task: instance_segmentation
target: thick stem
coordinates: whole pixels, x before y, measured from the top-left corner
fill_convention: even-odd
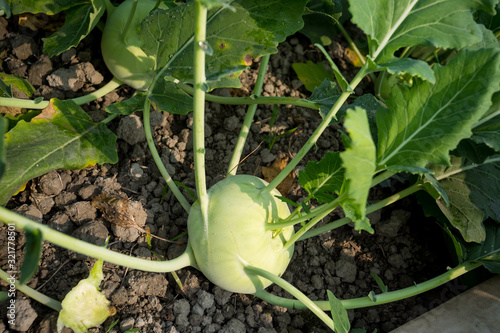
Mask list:
[[[189,211],[191,207],[185,196],[183,195],[166,169],[159,155],[153,140],[150,123],[150,103],[148,98],[146,98],[143,113],[143,118],[145,134],[148,146],[154,161],[159,170],[161,174],[165,180],[169,188],[180,203],[186,212],[190,212]]]
[[[242,105],[265,104],[291,105],[309,108],[312,109],[319,110],[320,106],[317,104],[308,100],[291,97],[281,97],[261,96],[257,96],[253,95],[249,97],[226,97],[207,94],[206,93],[205,97],[207,101],[216,103],[220,104],[233,105]],[[194,89],[190,86],[183,83],[178,83],[178,85],[182,90],[191,95],[193,95]]]
[[[298,301],[302,305],[306,307],[310,310],[330,328],[334,331],[334,324],[332,319],[322,309],[299,290],[285,280],[269,272],[256,267],[248,266],[244,268],[247,272],[261,276],[269,280],[278,285],[295,297]],[[255,293],[254,295],[258,297],[262,292],[267,293],[263,290],[262,290]]]
[[[262,190],[269,192],[280,184],[295,168],[311,148],[315,146],[317,141],[326,128],[328,127],[338,111],[350,95],[350,92],[343,92],[339,97],[337,101],[305,144],[296,155],[271,183]],[[367,65],[364,65],[355,77],[350,84],[351,88],[354,90],[367,73]]]
[[[247,137],[257,108],[257,104],[251,104],[248,108],[243,124],[238,137],[228,169],[228,175],[236,175],[238,165],[239,165],[244,148]],[[258,74],[254,89],[254,96],[260,96],[263,85],[264,79],[268,64],[270,56],[267,55],[262,57]]]
[[[11,275],[4,271],[0,269],[0,278],[10,284],[8,285],[14,284],[16,289],[20,291],[26,295],[42,304],[47,306],[58,312],[62,309],[60,302],[49,297],[31,288],[24,284],[20,284],[18,280]]]
[[[128,33],[131,28],[132,24],[135,14],[138,2],[138,0],[133,0],[133,3],[128,16],[127,21],[123,30],[122,31],[120,38],[121,38],[123,44],[127,45],[126,41],[126,37]]]
[[[115,77],[106,84],[104,86],[93,92],[84,96],[79,97],[72,99],[76,104],[81,105],[90,102],[99,98],[105,95],[114,90],[123,84],[120,80]],[[43,101],[33,100],[12,98],[0,97],[0,105],[5,106],[12,107],[16,107],[30,109],[44,109],[49,105],[49,101]]]
[[[384,304],[408,298],[425,292],[440,286],[468,272],[481,266],[479,262],[466,262],[432,279],[419,284],[406,288],[395,291],[377,294],[374,299],[367,297],[345,300],[341,300],[343,306],[347,309],[356,309]],[[254,294],[254,295],[271,304],[288,308],[303,309],[309,308],[300,301],[278,297],[263,290]],[[321,309],[325,311],[330,310],[330,306],[328,301],[316,301],[315,304]]]
[[[106,8],[107,15],[108,15],[107,17],[111,16],[116,8],[111,2],[110,0],[103,0],[105,4]]]
[[[194,160],[195,178],[198,200],[199,200],[202,217],[204,221],[205,228],[208,228],[208,198],[206,185],[205,162],[205,148],[204,141],[205,133],[204,129],[205,125],[205,92],[203,88],[206,83],[205,68],[205,58],[206,54],[204,49],[206,41],[207,8],[198,0],[196,2],[195,26],[194,47],[194,83],[193,106],[193,138]]]
[[[12,223],[19,229],[25,230],[28,228],[37,229],[41,231],[43,239],[54,244],[90,257],[99,259],[122,266],[152,272],[171,272],[189,266],[197,266],[189,244],[183,254],[172,260],[160,262],[137,258],[116,252],[110,250],[75,238],[54,230],[47,226],[33,221],[16,213],[10,211],[4,207],[0,207],[0,222],[6,223]]]

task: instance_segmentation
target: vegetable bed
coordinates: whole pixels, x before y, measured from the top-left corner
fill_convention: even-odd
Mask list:
[[[188,262],[192,267],[156,270],[138,260],[128,268],[104,260],[102,280],[96,283],[110,303],[109,317],[90,332],[326,332],[331,331],[388,332],[467,289],[489,273],[482,267],[466,279],[450,279],[483,264],[492,272],[498,272],[498,200],[493,195],[498,187],[496,88],[499,70],[495,24],[492,9],[496,3],[468,9],[472,20],[490,24],[491,34],[478,25],[483,37],[456,55],[445,47],[460,48],[447,39],[436,42],[438,49],[408,49],[395,61],[392,54],[377,52],[375,37],[368,48],[360,8],[352,9],[356,25],[346,20],[338,31],[339,2],[313,0],[304,19],[306,28],[289,36],[277,28],[273,33],[283,39],[274,53],[272,45],[255,47],[256,58],[244,54],[243,63],[225,67],[213,59],[231,49],[229,39],[199,43],[199,52],[207,62],[207,80],[199,82],[192,67],[185,73],[183,64],[193,62],[192,55],[183,51],[172,68],[154,59],[137,68],[127,56],[128,69],[117,69],[100,49],[102,32],[95,28],[76,47],[60,51],[48,36],[79,14],[75,8],[54,16],[20,14],[0,19],[0,56],[2,68],[2,113],[9,113],[6,132],[21,125],[54,124],[60,128],[68,127],[67,119],[53,116],[67,109],[75,118],[68,117],[70,124],[96,124],[89,133],[100,133],[103,143],[91,138],[92,146],[63,150],[66,155],[50,160],[50,167],[29,165],[30,147],[16,161],[36,178],[0,187],[0,198],[7,209],[1,211],[1,237],[9,235],[12,211],[63,233],[110,250],[152,261]],[[20,219],[17,226],[26,230],[14,236],[17,278],[49,297],[45,306],[17,291],[13,297],[17,305],[16,329],[32,332],[56,331],[58,313],[52,309],[101,262],[82,254],[77,244],[45,242],[47,233]],[[423,128],[379,108],[394,110],[411,98],[408,108],[421,103],[447,119],[442,123],[430,116],[429,134],[414,138]],[[335,202],[313,227],[326,232],[289,244],[293,227],[285,224],[290,210],[296,219],[318,211]],[[480,186],[482,196],[467,195],[457,198],[452,184],[437,184],[461,162],[464,170],[479,169],[489,185],[471,172],[473,193]],[[278,285],[280,276],[310,300],[336,308],[331,311],[292,309],[284,298],[297,297],[292,288]],[[312,145],[309,140],[324,122],[329,110],[343,95],[352,108],[342,107],[338,121],[330,124]],[[75,141],[32,128],[36,149],[51,149],[62,139],[65,145]],[[28,96],[35,102],[25,110],[56,97],[43,112],[33,111],[21,115],[10,101]],[[429,280],[435,289],[404,300],[386,291],[409,290]],[[257,105],[246,142],[236,149],[249,104]],[[458,120],[449,109],[446,98],[462,110],[465,103],[482,111]],[[11,170],[13,132],[6,134],[7,155],[4,180],[9,180]],[[100,96],[80,105],[88,120],[67,100],[87,96],[95,91]],[[472,167],[451,157],[452,169],[444,170],[449,151],[475,162]],[[470,126],[489,125],[493,138],[478,130],[474,140],[462,141],[471,136]],[[368,52],[380,61],[378,69],[361,67]],[[456,222],[456,213],[446,203],[475,212]],[[8,248],[1,248],[0,268],[9,272]],[[262,193],[284,168],[277,191]],[[245,220],[262,222],[230,230],[224,226]],[[398,120],[411,134],[401,137],[393,127]],[[428,68],[410,60],[426,58],[415,51],[428,52]],[[218,228],[204,228],[205,203],[208,221],[218,223]],[[299,162],[292,162],[304,146],[311,148]],[[164,180],[166,171],[172,177],[178,193]],[[126,71],[146,68],[146,75],[131,75]],[[314,20],[329,27],[318,35]],[[392,41],[395,49],[416,43]],[[425,103],[414,96],[439,96]],[[411,153],[398,152],[408,141]],[[407,72],[398,76],[389,74],[386,69]],[[164,83],[155,76],[159,72],[168,76]],[[2,318],[8,318],[8,307],[1,307]],[[221,72],[210,73],[210,66],[221,67]],[[428,138],[444,137],[437,145]],[[431,280],[442,273],[445,277],[439,282]],[[113,57],[115,47],[103,49]],[[144,114],[143,109],[153,103],[153,109]],[[458,96],[476,96],[479,102]],[[205,111],[196,117],[190,109]],[[23,251],[27,251],[25,263],[21,269]],[[242,88],[233,86],[237,75]],[[10,330],[7,319],[0,329]],[[227,102],[248,97],[243,103]],[[214,6],[221,13],[232,10]],[[383,305],[385,297],[396,302]],[[233,150],[240,151],[242,157],[234,157]],[[294,231],[301,235],[299,222]],[[478,64],[467,65],[473,57]],[[269,270],[276,278],[260,271]]]

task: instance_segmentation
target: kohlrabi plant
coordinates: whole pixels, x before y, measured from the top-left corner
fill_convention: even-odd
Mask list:
[[[71,237],[0,207],[0,221],[13,224],[27,235],[27,250],[18,286],[28,295],[60,311],[60,304],[23,286],[36,270],[43,240],[107,262],[150,272],[171,272],[189,266],[199,269],[211,282],[229,291],[252,294],[275,305],[312,310],[328,327],[337,332],[347,332],[350,328],[346,310],[377,305],[417,295],[482,266],[494,273],[500,273],[500,215],[498,197],[500,173],[500,93],[500,47],[491,18],[496,15],[497,0],[457,1],[419,0],[358,0],[349,2],[350,21],[366,34],[367,52],[362,55],[338,20],[342,11],[339,1],[287,0],[270,2],[253,0],[194,0],[179,4],[171,1],[126,0],[116,7],[107,0],[77,1],[6,1],[4,13],[43,12],[47,14],[67,11],[66,25],[44,41],[44,52],[54,56],[75,45],[96,26],[103,24],[102,58],[115,78],[94,93],[71,100],[21,100],[12,97],[12,85],[30,94],[30,84],[18,77],[2,73],[0,105],[29,109],[26,115],[0,119],[0,204],[4,204],[29,180],[54,169],[76,169],[99,163],[117,163],[115,136],[105,125],[114,118],[142,110],[147,141],[152,155],[168,186],[187,213],[188,244],[183,254],[169,261],[151,261],[125,255]],[[401,290],[372,293],[363,298],[339,300],[328,290],[328,300],[313,301],[281,277],[292,258],[295,243],[353,222],[356,231],[375,233],[366,215],[421,190],[429,193],[435,208],[427,205],[426,211],[433,213],[454,244],[459,265],[432,279]],[[303,28],[313,15],[326,18],[329,29],[339,29],[356,52],[363,66],[349,83],[319,43],[335,75],[320,82],[308,99],[260,96],[270,54],[276,53],[278,44]],[[258,104],[295,105],[318,110],[322,121],[308,140],[276,178],[268,183],[256,176],[237,174],[249,130]],[[150,108],[178,114],[193,112],[193,142],[196,201],[191,206],[168,173],[157,152],[149,124]],[[249,106],[225,178],[207,190],[205,175],[205,102]],[[298,166],[332,122],[341,120],[345,129],[345,150],[327,152],[320,161],[309,161],[298,175],[299,184],[309,193],[300,204],[291,205],[275,188]],[[124,83],[138,90],[131,99],[106,107],[110,117],[96,124],[78,105],[100,97]],[[225,97],[209,94],[216,87],[240,87],[238,76],[254,58],[261,58],[259,73],[251,97]],[[369,189],[396,175],[414,181],[407,188],[371,205],[367,202]],[[377,78],[380,90],[356,98],[354,89],[367,77]],[[265,290],[272,283],[280,286],[295,298],[286,300]],[[317,224],[340,206],[346,216],[316,228]]]

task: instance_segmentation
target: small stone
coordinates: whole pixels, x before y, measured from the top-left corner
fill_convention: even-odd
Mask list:
[[[61,211],[59,211],[48,221],[48,226],[55,230],[59,231],[66,234],[70,234],[74,229],[74,225],[70,220],[68,216],[68,215]]]
[[[244,323],[239,320],[235,318],[233,318],[229,320],[229,322],[225,325],[224,325],[221,331],[223,333],[235,333],[246,332],[246,329]]]
[[[60,68],[55,71],[51,74],[47,76],[47,80],[48,84],[52,87],[58,88],[65,91],[71,91],[75,92],[82,88],[85,82],[82,79],[83,72],[82,72],[73,66],[69,68]]]
[[[233,131],[237,129],[239,127],[240,123],[239,119],[235,116],[231,116],[231,117],[225,119],[224,122],[224,128],[229,131]]]
[[[64,189],[64,185],[60,176],[56,171],[55,171],[48,173],[41,177],[39,183],[40,188],[43,192],[45,194],[49,196],[53,196],[57,195]]]
[[[42,213],[33,205],[29,205],[25,204],[20,207],[16,208],[14,211],[19,214],[30,219],[36,221],[34,222],[42,223],[43,217]]]
[[[393,254],[388,257],[388,263],[397,268],[399,268],[403,266],[404,264],[404,260],[401,254]]]
[[[23,332],[28,331],[35,320],[38,316],[36,312],[32,307],[28,299],[18,298],[15,301],[15,320],[14,318],[15,325],[10,324],[10,328],[16,331]]]
[[[50,59],[46,54],[42,54],[36,62],[29,68],[28,73],[29,78],[31,83],[35,86],[41,86],[43,83],[43,81],[49,73],[53,70],[53,66]]]
[[[136,180],[140,179],[144,174],[144,172],[138,163],[132,163],[130,170],[131,177]]]
[[[38,48],[37,44],[33,38],[23,35],[17,35],[11,40],[12,48],[13,48],[12,52],[17,58],[21,60],[25,60],[32,56],[34,53],[38,53]]]
[[[204,309],[208,309],[213,306],[214,302],[214,295],[207,292],[203,290],[200,290],[198,293],[198,304]]]
[[[345,282],[351,283],[355,281],[357,273],[357,269],[356,265],[352,262],[348,260],[342,259],[338,260],[335,265],[336,270],[336,274]]]
[[[265,163],[269,163],[273,162],[276,158],[276,155],[272,154],[269,149],[266,148],[261,151],[260,156],[262,158],[262,162]]]
[[[88,222],[95,220],[96,216],[96,208],[92,206],[92,204],[88,201],[80,201],[82,202],[77,202],[70,205],[66,207],[66,213],[72,221],[79,225],[82,225]]]
[[[122,332],[132,329],[134,326],[135,320],[133,317],[129,317],[120,321],[120,328]]]
[[[126,142],[131,145],[135,145],[146,141],[145,133],[144,132],[144,128],[140,118],[133,114],[125,117],[122,117],[120,121],[118,126],[117,133],[118,138],[122,139]]]

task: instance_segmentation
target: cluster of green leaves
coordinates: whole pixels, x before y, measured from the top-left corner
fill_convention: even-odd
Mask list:
[[[299,182],[317,201],[327,203],[341,196],[346,199],[341,203],[346,215],[355,221],[355,229],[373,232],[365,213],[368,193],[373,177],[383,171],[417,174],[420,180],[417,185],[431,194],[435,201],[426,206],[426,211],[440,218],[441,223],[453,240],[460,261],[479,260],[493,272],[500,273],[500,216],[498,196],[500,185],[500,113],[499,109],[500,57],[500,44],[492,31],[498,30],[498,16],[495,11],[496,1],[463,1],[445,2],[433,0],[393,1],[364,0],[351,2],[352,20],[368,35],[368,71],[386,71],[394,74],[414,76],[411,80],[390,85],[390,94],[384,101],[368,94],[357,98],[349,105],[343,106],[338,115],[344,115],[344,125],[350,137],[345,139],[346,151],[338,153],[328,153],[320,162],[310,162],[299,174]],[[324,117],[342,93],[331,80],[325,80],[314,89],[310,99],[321,106],[320,112]],[[441,64],[432,56],[425,61],[417,57],[395,57],[395,53],[402,49],[411,50],[405,54],[417,54],[425,47],[432,55],[441,54]]]

